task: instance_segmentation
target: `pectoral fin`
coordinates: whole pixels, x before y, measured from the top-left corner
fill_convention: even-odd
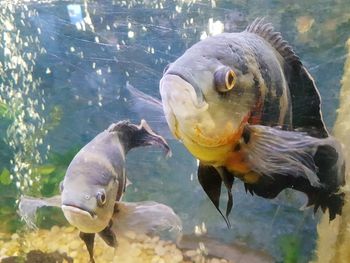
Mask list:
[[[94,241],[95,235],[94,233],[88,233],[80,232],[79,236],[84,242],[87,248],[90,258],[90,263],[95,263],[93,256]]]
[[[112,226],[113,222],[111,220],[109,224],[104,230],[98,233],[100,237],[104,240],[107,245],[112,247],[116,247],[117,243],[116,236],[114,232],[112,230]]]
[[[229,228],[231,227],[228,217],[233,205],[233,200],[231,191],[233,182],[233,176],[229,174],[224,168],[215,168],[212,166],[208,166],[200,164],[198,168],[198,179],[200,183],[207,195],[224,219],[226,223]],[[219,207],[221,190],[222,181],[226,187],[228,191],[228,202],[226,212],[226,217],[224,216]]]

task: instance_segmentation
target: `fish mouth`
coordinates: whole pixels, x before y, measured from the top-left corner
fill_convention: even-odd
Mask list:
[[[89,217],[94,220],[94,219],[98,218],[97,217],[96,213],[85,208],[80,207],[76,205],[70,204],[62,204],[61,208],[65,211],[70,211],[68,212],[81,215],[85,215]]]
[[[235,128],[230,122],[225,123],[219,127],[215,118],[209,111],[209,104],[204,100],[198,100],[196,89],[192,84],[188,82],[182,77],[178,75],[171,74],[167,72],[162,79],[160,83],[160,91],[162,99],[163,109],[170,129],[175,137],[183,141],[185,140],[189,140],[193,143],[206,147],[216,147],[228,144],[236,137],[234,132]],[[218,127],[221,132],[217,133]]]
[[[192,105],[198,110],[207,110],[208,105],[201,90],[195,82],[190,80],[194,78],[189,76],[184,73],[171,73],[174,71],[170,71],[170,72],[163,76],[160,82],[160,91],[161,95],[166,97],[172,94],[174,95],[174,92],[167,93],[168,88],[174,90],[177,89],[183,93],[178,97],[183,97],[187,96],[191,99]]]

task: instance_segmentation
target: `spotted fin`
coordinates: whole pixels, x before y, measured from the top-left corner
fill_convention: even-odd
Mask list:
[[[275,32],[271,23],[265,23],[264,18],[258,18],[246,28],[246,32],[253,33],[260,36],[272,46],[283,57],[285,62],[283,68],[287,80],[292,102],[292,114],[293,128],[306,132],[310,135],[315,137],[322,138],[328,137],[328,133],[324,124],[321,111],[321,99],[315,83],[313,79],[291,47],[282,37],[280,32]]]
[[[216,168],[212,166],[208,166],[206,165],[200,164],[198,168],[198,179],[203,189],[218,211],[224,219],[229,229],[231,225],[228,217],[232,209],[233,204],[232,189],[234,178],[231,174],[228,173],[226,169],[222,167]],[[219,207],[221,191],[222,181],[227,189],[228,195],[228,201],[226,211],[226,216],[222,213]]]

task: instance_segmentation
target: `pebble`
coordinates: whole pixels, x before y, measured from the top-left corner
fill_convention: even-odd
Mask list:
[[[166,251],[166,249],[160,244],[158,245],[153,249],[155,249],[155,253],[160,256],[161,256],[165,255]]]
[[[196,257],[194,256],[198,255],[197,251],[193,250],[189,250],[185,252],[185,256],[190,257],[191,258],[192,257]]]

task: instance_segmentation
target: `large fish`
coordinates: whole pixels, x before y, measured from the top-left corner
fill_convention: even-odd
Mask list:
[[[65,177],[61,185],[61,196],[52,198],[39,198],[22,197],[19,208],[22,215],[30,224],[37,207],[46,206],[60,206],[68,222],[80,230],[80,237],[86,244],[90,257],[90,261],[94,263],[93,254],[94,239],[96,232],[109,246],[116,247],[116,234],[127,228],[139,233],[165,228],[181,228],[181,222],[172,209],[162,204],[154,202],[127,203],[120,201],[128,183],[125,171],[125,157],[128,151],[136,147],[151,145],[161,146],[169,154],[171,153],[166,141],[160,136],[154,133],[143,119],[139,127],[127,121],[122,121],[112,125],[106,130],[99,134],[79,151],[70,164],[66,172]]]
[[[345,166],[341,148],[338,142],[329,135],[322,118],[320,96],[314,81],[298,57],[279,32],[275,32],[270,23],[264,23],[263,19],[256,19],[245,31],[238,33],[225,33],[204,39],[191,47],[180,57],[165,69],[160,84],[160,91],[164,113],[171,131],[200,162],[198,170],[198,178],[204,190],[219,211],[219,200],[222,182],[226,186],[228,193],[227,217],[231,210],[232,204],[231,188],[235,177],[242,179],[248,192],[267,198],[275,198],[284,188],[291,188],[305,193],[308,197],[308,205],[314,205],[315,212],[320,206],[324,212],[328,208],[331,221],[337,214],[341,214],[344,198],[341,188],[344,183]]]

